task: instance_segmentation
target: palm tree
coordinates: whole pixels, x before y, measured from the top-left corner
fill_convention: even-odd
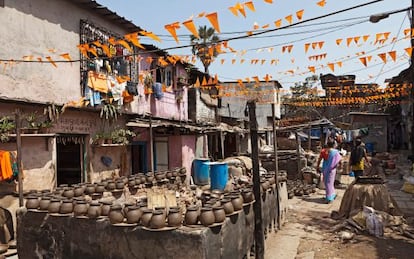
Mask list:
[[[219,37],[215,33],[215,29],[210,27],[209,29],[205,26],[200,26],[198,30],[199,38],[198,38],[193,35],[190,36],[191,42],[193,45],[192,49],[192,53],[198,57],[202,63],[204,67],[204,72],[208,74],[208,69],[214,57],[217,57],[219,53],[215,50],[217,49],[213,48],[212,56],[208,48],[213,46],[219,41]]]

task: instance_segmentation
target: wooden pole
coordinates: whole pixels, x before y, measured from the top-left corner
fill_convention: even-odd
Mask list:
[[[300,136],[299,136],[297,131],[296,130],[295,134],[297,142],[297,147],[296,151],[297,155],[297,171],[298,169],[297,176],[298,174],[300,179],[302,176],[300,169],[300,153],[301,143]]]
[[[274,154],[275,160],[275,174],[276,194],[277,198],[276,200],[277,202],[276,207],[278,211],[277,224],[277,228],[280,228],[281,224],[281,220],[279,211],[280,203],[280,198],[279,200],[280,195],[280,191],[278,179],[278,156],[277,137],[276,127],[275,110],[275,104],[273,103],[271,104],[272,114],[272,119],[273,139]]]
[[[308,150],[311,151],[311,130],[312,128],[309,124],[308,137]]]
[[[20,113],[21,113],[19,109],[17,109],[15,113],[16,132],[17,152],[17,157],[18,177],[18,183],[19,203],[20,208],[24,205],[23,202],[23,177],[22,173],[21,156],[22,152],[21,151],[21,126]]]
[[[258,127],[256,117],[256,106],[255,101],[248,101],[249,118],[250,126],[252,156],[253,176],[253,189],[254,195],[256,200],[253,206],[255,219],[255,227],[254,231],[255,241],[255,259],[264,259],[264,232],[262,218],[262,209],[261,188],[260,184],[259,161],[258,138]]]
[[[152,119],[152,115],[150,115],[149,120],[149,129],[150,147],[150,164],[151,172],[154,173],[154,160],[153,143],[153,136]]]

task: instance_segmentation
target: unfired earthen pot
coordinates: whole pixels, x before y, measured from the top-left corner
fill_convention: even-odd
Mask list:
[[[108,216],[111,224],[118,224],[123,222],[124,220],[124,216],[122,212],[122,206],[118,204],[111,206],[110,211]]]
[[[242,190],[242,196],[245,203],[248,203],[253,201],[254,200],[254,196],[252,190],[247,188],[246,188]]]
[[[95,200],[91,202],[88,209],[87,214],[88,217],[94,219],[94,218],[98,218],[101,214],[101,204],[97,201]]]
[[[171,208],[169,209],[168,220],[168,226],[174,227],[178,227],[181,226],[183,219],[182,214],[179,208]]]
[[[101,204],[101,216],[108,216],[112,205],[112,201],[104,201],[100,202]]]
[[[233,194],[231,197],[231,202],[235,211],[239,211],[240,210],[243,208],[243,199],[241,195],[239,194]]]
[[[73,212],[73,201],[70,199],[64,199],[66,200],[62,200],[62,203],[60,207],[59,213],[62,214],[68,214]]]
[[[220,223],[224,221],[226,217],[226,216],[223,206],[215,206],[214,208],[213,206],[213,211],[215,219],[215,223]]]
[[[226,215],[232,214],[234,212],[234,208],[230,199],[224,198],[221,201],[221,205],[222,205]]]
[[[87,213],[88,209],[88,205],[86,201],[78,200],[77,202],[76,200],[73,211],[75,216],[85,216]]]
[[[164,212],[161,210],[154,210],[151,219],[150,224],[150,228],[157,229],[159,229],[165,227],[166,219]]]
[[[128,211],[126,215],[127,221],[127,223],[134,224],[134,223],[138,223],[143,213],[140,209],[140,207],[136,205],[133,205],[128,207]]]
[[[148,208],[143,210],[143,213],[141,217],[141,224],[146,227],[149,227],[152,216],[153,211],[151,211],[153,210],[152,209],[148,209]]]
[[[215,217],[213,211],[211,207],[203,207],[202,206],[201,211],[199,218],[200,222],[203,226],[208,226],[212,225],[215,221]]]
[[[85,193],[90,195],[94,193],[95,191],[95,184],[87,184],[86,186]]]
[[[61,200],[56,198],[52,198],[49,204],[48,208],[48,212],[51,213],[59,213],[61,204]]]
[[[62,195],[65,197],[70,199],[74,197],[74,189],[71,187],[66,187],[64,190]]]
[[[103,193],[105,190],[105,184],[101,183],[98,183],[95,188],[95,192],[99,193]]]
[[[37,195],[29,195],[28,197],[27,195],[26,201],[26,205],[25,205],[27,209],[38,209],[40,203],[39,199]]]
[[[51,197],[49,196],[43,196],[40,201],[39,204],[39,209],[42,210],[46,211],[47,210],[51,200]]]

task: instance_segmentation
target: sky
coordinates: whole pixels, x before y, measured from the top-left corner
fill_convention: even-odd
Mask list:
[[[266,75],[280,82],[285,90],[313,74],[356,75],[356,83],[375,83],[385,87],[385,79],[395,76],[409,65],[409,57],[405,49],[410,47],[410,40],[404,36],[404,30],[410,27],[408,12],[395,13],[377,23],[368,22],[370,15],[403,9],[411,6],[411,0],[383,0],[376,3],[319,19],[313,19],[366,3],[372,2],[375,0],[326,0],[323,7],[317,4],[321,0],[259,0],[247,1],[225,0],[158,0],[148,1],[126,0],[97,0],[97,2],[129,20],[138,26],[159,36],[163,42],[157,42],[148,38],[141,38],[141,43],[152,44],[161,49],[190,45],[190,33],[181,23],[191,18],[196,26],[212,25],[206,17],[197,17],[201,13],[210,13],[217,12],[220,29],[219,38],[223,40],[245,35],[250,31],[257,32],[276,28],[275,21],[282,19],[282,27],[290,24],[285,17],[292,15],[292,24],[302,21],[304,23],[243,39],[229,40],[228,45],[236,51],[220,54],[209,68],[210,75],[217,75],[220,81],[236,81],[240,79],[252,78],[256,76],[263,80]],[[164,26],[178,21],[182,27],[177,30],[179,41],[178,44]],[[168,53],[176,55],[192,55],[191,47],[168,50]],[[239,3],[244,6],[246,17],[240,14],[236,16],[228,9]],[[245,2],[253,2],[254,12],[246,7]],[[299,10],[303,10],[303,15],[300,21],[296,14]],[[201,70],[205,70],[199,61],[195,65]],[[384,41],[375,43],[377,36]],[[395,62],[392,57],[394,50],[396,54]],[[259,61],[254,64],[250,63],[255,59]],[[260,29],[254,30],[255,23]],[[311,72],[312,67],[315,67],[315,73]],[[318,42],[323,42],[321,49]],[[361,62],[366,60],[366,66]],[[309,46],[305,52],[305,45]],[[338,44],[337,40],[343,40]]]

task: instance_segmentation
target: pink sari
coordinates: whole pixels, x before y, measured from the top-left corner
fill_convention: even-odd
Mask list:
[[[326,199],[328,202],[333,201],[336,197],[336,195],[334,185],[335,178],[336,172],[336,168],[338,164],[341,160],[341,156],[338,150],[332,148],[331,150],[330,148],[328,159],[323,161],[322,169],[323,177],[324,182],[326,191]]]

